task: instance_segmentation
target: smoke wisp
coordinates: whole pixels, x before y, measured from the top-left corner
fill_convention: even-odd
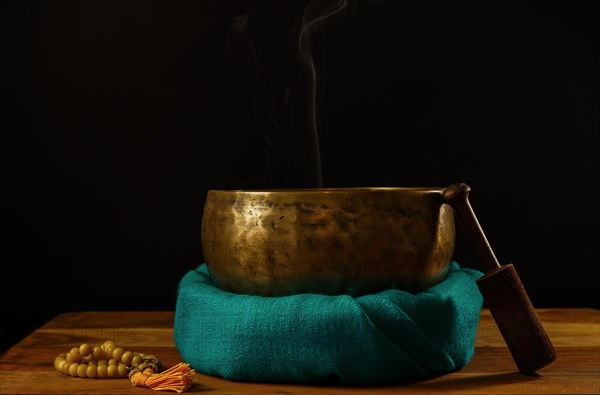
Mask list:
[[[353,7],[347,0],[311,0],[298,2],[262,1],[239,3],[237,11],[230,24],[237,44],[243,47],[248,67],[254,114],[258,129],[264,141],[266,162],[272,187],[280,188],[301,187],[323,187],[323,180],[318,125],[318,109],[324,86],[319,84],[319,77],[325,71],[315,55],[315,46],[320,46],[320,55],[324,55],[324,44],[317,34],[351,14]]]

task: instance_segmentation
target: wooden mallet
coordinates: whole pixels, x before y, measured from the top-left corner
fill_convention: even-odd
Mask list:
[[[443,192],[443,200],[453,208],[457,218],[468,238],[485,273],[477,282],[480,291],[509,349],[520,372],[527,374],[531,374],[555,361],[556,355],[554,348],[540,321],[516,271],[512,264],[503,265],[499,264],[470,204],[468,197],[471,188],[466,184],[458,183],[445,188]]]

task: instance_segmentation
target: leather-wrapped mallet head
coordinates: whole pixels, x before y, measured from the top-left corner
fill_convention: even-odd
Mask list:
[[[538,317],[536,312],[512,263],[502,267],[498,262],[467,198],[471,188],[467,184],[461,183],[447,187],[443,193],[444,202],[453,207],[457,218],[468,238],[483,269],[487,273],[476,281],[480,291],[509,349],[518,368],[522,373],[531,374],[555,361],[556,353],[552,344]]]

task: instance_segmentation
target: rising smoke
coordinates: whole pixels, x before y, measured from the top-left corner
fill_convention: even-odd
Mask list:
[[[249,74],[256,125],[264,140],[265,156],[272,188],[303,187],[322,187],[323,183],[317,114],[324,87],[318,81],[323,72],[320,60],[315,55],[315,47],[319,46],[323,53],[324,43],[319,34],[331,25],[351,16],[355,5],[346,0],[258,1],[237,2],[235,15],[232,19],[230,28],[236,44],[243,46],[247,63],[253,69]]]

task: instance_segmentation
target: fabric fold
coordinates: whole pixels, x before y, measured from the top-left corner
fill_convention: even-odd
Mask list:
[[[482,274],[474,270],[463,268],[453,261],[445,281],[418,294],[393,289],[354,298],[347,295],[332,296],[315,294],[304,294],[279,297],[266,297],[228,293],[215,286],[205,263],[187,273],[182,279],[179,286],[174,327],[175,343],[183,359],[199,372],[239,381],[249,381],[314,383],[336,376],[346,383],[356,385],[378,385],[441,374],[459,369],[468,363],[474,352],[474,341],[482,300],[474,280]]]

